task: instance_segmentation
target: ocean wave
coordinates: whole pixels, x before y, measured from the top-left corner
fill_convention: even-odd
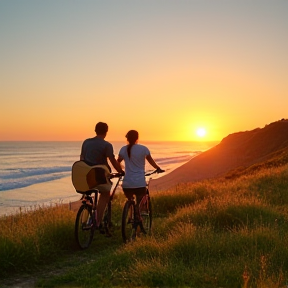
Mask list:
[[[188,151],[185,150],[181,151],[177,151],[174,153],[179,154],[185,154],[183,153],[188,154],[186,153],[192,154],[190,153],[194,154],[198,154],[202,152],[203,151],[198,150],[200,151],[195,151],[191,152],[190,150]]]
[[[0,179],[6,180],[9,179],[18,179],[25,178],[33,176],[50,175],[56,173],[66,172],[71,171],[71,166],[67,166],[61,167],[57,166],[55,167],[51,167],[31,168],[26,168],[8,169],[4,171],[1,174]]]
[[[156,157],[155,161],[160,164],[158,165],[171,164],[175,164],[180,163],[191,160],[193,158],[200,153],[195,153],[192,155],[185,155],[173,157],[157,158]]]
[[[26,187],[35,184],[60,179],[66,177],[71,174],[71,166],[64,166],[62,167],[57,166],[53,167],[29,168],[8,169],[1,171],[0,175],[0,191],[4,191]]]
[[[31,167],[23,168],[25,167],[17,168],[12,168],[0,169],[0,191],[4,191],[26,187],[34,184],[46,182],[63,178],[71,175],[71,169],[72,165],[64,165],[66,166]],[[162,169],[169,171],[179,165],[190,160],[199,153],[194,152],[188,154],[176,156],[168,157],[155,157],[155,161],[160,165]]]
[[[3,191],[15,189],[26,187],[34,184],[46,182],[59,179],[66,177],[70,175],[70,171],[62,171],[62,172],[47,174],[39,174],[23,178],[18,178],[14,177],[13,179],[11,178],[5,181],[1,181],[0,186],[0,191]]]

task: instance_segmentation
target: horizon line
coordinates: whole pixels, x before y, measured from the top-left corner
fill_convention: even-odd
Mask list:
[[[82,140],[0,140],[0,142],[82,142],[86,139]],[[219,142],[222,140],[143,140],[138,142],[145,142],[197,142],[201,143],[206,142]],[[118,140],[105,140],[108,142],[124,142],[126,143],[128,141]]]

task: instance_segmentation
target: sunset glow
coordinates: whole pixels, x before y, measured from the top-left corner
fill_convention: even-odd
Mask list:
[[[0,34],[1,38],[0,57],[1,98],[0,115],[0,141],[31,140],[51,141],[56,140],[79,141],[95,135],[94,126],[99,120],[109,125],[107,140],[125,140],[125,135],[131,128],[139,131],[141,141],[219,141],[231,133],[255,129],[282,118],[287,118],[288,96],[287,78],[288,72],[288,40],[287,36],[288,22],[288,1],[266,1],[260,5],[250,1],[171,1],[89,1],[84,3],[80,1],[17,1],[0,1]]]

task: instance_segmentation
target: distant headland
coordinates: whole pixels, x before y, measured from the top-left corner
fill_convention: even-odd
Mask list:
[[[151,190],[160,190],[169,188],[181,183],[193,182],[208,179],[220,177],[231,178],[237,177],[246,173],[250,173],[254,170],[258,170],[264,167],[279,166],[288,163],[288,119],[284,119],[268,124],[262,128],[257,128],[250,131],[239,132],[231,134],[224,138],[219,144],[200,154],[175,170],[170,173],[151,182]]]

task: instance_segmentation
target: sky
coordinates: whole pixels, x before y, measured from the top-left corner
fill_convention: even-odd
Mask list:
[[[288,0],[144,0],[84,1],[66,0],[32,1],[0,0],[0,141],[80,141],[95,135],[94,128],[97,121],[107,122],[109,129],[106,139],[112,141],[124,140],[127,132],[132,129],[138,130],[140,140],[151,141],[219,141],[230,134],[254,129],[284,118],[288,118]]]

